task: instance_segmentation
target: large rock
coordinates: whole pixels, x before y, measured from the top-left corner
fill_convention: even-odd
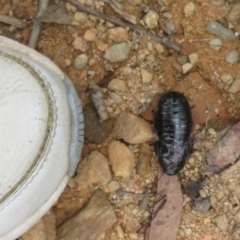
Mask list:
[[[55,216],[53,212],[51,210],[50,212],[46,214],[43,218],[30,229],[24,234],[22,235],[21,239],[24,240],[55,240],[56,236],[55,225]]]
[[[91,184],[99,182],[103,184],[107,184],[111,179],[111,175],[110,170],[108,165],[108,161],[106,157],[96,150],[94,150],[87,156],[84,159],[79,165],[77,171],[77,175],[75,179],[79,186],[79,188],[83,188],[86,187]]]
[[[206,114],[207,106],[211,106],[211,113],[208,120],[213,119],[219,119],[224,117],[224,112],[227,108],[227,103],[222,97],[218,90],[207,83],[202,78],[199,74],[195,72],[190,74],[177,85],[173,90],[183,93],[189,100],[192,109],[191,109],[193,121],[195,123],[205,123],[208,115]],[[220,100],[221,104],[218,104]]]
[[[125,177],[129,177],[134,167],[135,161],[134,155],[127,146],[120,142],[115,140],[114,140],[112,141],[111,141],[108,147],[108,149],[109,159],[112,166],[113,171],[115,175],[116,176]]]
[[[116,133],[117,138],[122,139],[127,142],[131,144],[135,144],[144,143],[150,141],[156,140],[156,136],[151,125],[144,120],[130,113],[123,112],[118,118],[115,125],[114,129],[115,135]]]
[[[104,140],[108,135],[111,131],[113,127],[114,123],[113,119],[108,119],[102,122],[100,122],[98,115],[96,111],[92,105],[87,105],[83,110],[85,127],[84,132],[84,136],[86,140],[92,143],[99,144],[104,141]]]
[[[84,240],[88,240],[92,239],[97,240],[104,238],[105,233],[116,221],[116,217],[112,207],[105,193],[101,190],[97,190],[90,200],[86,207],[78,214],[70,219],[60,227],[57,231],[57,236],[56,240],[77,240],[75,239]]]

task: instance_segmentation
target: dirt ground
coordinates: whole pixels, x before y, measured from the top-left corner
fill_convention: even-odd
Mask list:
[[[207,175],[207,183],[200,194],[206,197],[217,196],[215,185],[218,183],[218,174],[205,175],[200,169],[206,165],[206,152],[211,149],[216,141],[216,133],[239,120],[240,98],[240,92],[229,92],[232,83],[239,74],[239,60],[232,64],[226,62],[226,57],[231,50],[239,49],[238,37],[233,41],[209,33],[206,29],[207,24],[212,21],[217,21],[227,28],[229,27],[228,16],[233,3],[226,1],[190,0],[170,0],[160,1],[152,0],[153,6],[164,26],[168,22],[175,25],[175,33],[168,35],[168,39],[182,46],[184,50],[180,53],[161,45],[148,37],[138,35],[132,31],[128,31],[127,41],[131,48],[130,54],[126,60],[110,64],[115,78],[124,79],[128,90],[118,93],[123,100],[120,104],[114,103],[109,96],[109,90],[105,85],[103,88],[105,103],[107,107],[108,114],[115,119],[123,111],[129,111],[139,116],[144,106],[149,106],[156,95],[164,93],[172,89],[179,90],[193,96],[193,102],[189,99],[194,112],[194,129],[193,138],[204,129],[209,111],[213,111],[209,118],[207,135],[203,142],[203,148],[194,150],[185,167],[178,175],[183,189],[189,181],[202,182]],[[77,36],[83,36],[88,29],[96,32],[96,38],[110,46],[115,43],[108,37],[107,30],[115,26],[102,20],[89,18],[84,22],[72,25],[64,25],[44,22],[36,50],[48,57],[70,77],[81,99],[83,108],[91,102],[87,85],[91,82],[99,83],[108,73],[109,63],[104,57],[104,51],[100,51],[96,44],[96,40],[86,42],[88,47],[85,53],[90,61],[83,68],[77,69],[74,65],[74,60],[82,52],[74,48],[72,44]],[[193,210],[193,199],[183,194],[183,208],[180,227],[177,238],[183,240],[223,240],[240,239],[239,231],[233,216],[239,210],[239,202],[235,204],[230,203],[227,196],[218,199],[219,205],[211,208],[205,214]],[[155,197],[150,197],[147,211],[136,210],[137,213],[132,214],[137,207],[138,201],[136,197],[120,198],[114,193],[109,193],[107,186],[95,186],[95,189],[99,187],[109,195],[109,199],[113,206],[117,217],[117,223],[106,233],[105,238],[109,240],[126,239],[144,239],[144,232],[136,233],[143,221],[148,219],[153,207]],[[0,22],[0,34],[27,45],[31,31],[31,22],[37,11],[39,1],[31,0],[0,0],[0,14],[13,16],[19,19],[28,21],[30,25],[22,29],[18,29]],[[89,200],[92,194],[92,189],[79,190],[68,185],[53,210],[56,217],[56,228],[62,224],[82,208]],[[151,191],[156,190],[157,160],[154,153],[150,173],[143,177],[133,174],[127,181],[121,178],[114,177],[120,184],[123,190],[138,193],[142,193],[147,185]],[[188,76],[194,76],[207,84],[211,90],[205,99],[215,99],[209,110],[202,97],[196,98],[193,92],[194,86],[180,85]],[[145,14],[142,5],[149,6],[149,2],[138,0],[141,4],[134,6],[123,0],[119,1],[124,7],[124,11],[135,16],[139,25]],[[111,133],[101,144],[93,144],[85,141],[81,158],[95,149],[106,155],[108,144],[112,137]],[[122,18],[103,1],[97,1],[91,0],[88,4],[110,16]],[[185,74],[182,69],[180,55],[188,58],[190,53],[197,53],[198,59]],[[141,81],[140,68],[145,68],[153,75],[152,80],[145,84]],[[217,51],[209,47],[209,41],[216,38],[222,39],[221,49]],[[221,227],[216,222],[216,217],[226,215],[228,225]],[[186,4],[194,3],[194,12],[188,16],[184,11]],[[221,78],[223,74],[230,74],[233,80],[230,84],[224,82]],[[235,34],[240,31],[240,24],[236,23],[231,28]],[[139,145],[131,145],[133,151],[137,156],[139,149]],[[77,9],[69,9],[68,14],[73,17]],[[152,125],[151,116],[143,115]],[[157,28],[153,28],[151,32],[157,35]],[[223,5],[213,4],[215,2],[223,2]],[[199,110],[195,105],[205,108]],[[131,71],[127,76],[124,71]],[[231,204],[230,210],[225,206]],[[159,26],[160,33],[164,34]]]

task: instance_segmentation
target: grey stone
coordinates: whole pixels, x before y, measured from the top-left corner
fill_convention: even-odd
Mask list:
[[[109,95],[110,97],[115,103],[120,104],[124,101],[123,100],[122,97],[117,94],[113,92],[110,92]]]
[[[85,138],[88,141],[92,143],[99,144],[106,138],[112,129],[114,124],[114,123],[113,119],[108,119],[102,122],[99,121],[99,119],[98,115],[93,106],[89,105],[83,109],[83,110],[85,126],[84,132]]]
[[[222,90],[223,89],[225,84],[221,82],[217,83],[217,85],[218,89]]]
[[[168,22],[167,22],[165,26],[166,28],[167,33],[170,35],[174,34],[176,32],[176,28],[175,24]]]
[[[236,40],[236,38],[232,30],[226,28],[219,23],[217,22],[212,22],[208,23],[208,24],[206,28],[206,30],[210,33],[221,36],[227,40]]]
[[[209,44],[210,48],[211,48],[217,51],[221,49],[222,45],[222,41],[219,39],[213,39],[211,40],[210,40],[208,44]]]
[[[233,76],[232,78],[231,74],[225,73],[227,74],[223,74],[220,78],[222,81],[223,82],[227,84],[228,85],[232,84],[233,80]]]
[[[211,206],[209,198],[210,197],[204,198],[201,197],[199,198],[194,201],[193,210],[203,213],[207,213],[207,212],[210,208]]]
[[[188,61],[188,57],[183,55],[178,55],[176,59],[177,63],[179,63],[181,66],[187,63]]]
[[[240,91],[240,76],[238,76],[229,89],[229,92],[234,93],[236,93]]]
[[[127,59],[129,55],[130,51],[130,48],[126,42],[124,42],[122,43],[116,44],[106,49],[105,53],[104,58],[110,61],[111,62],[120,62]]]
[[[74,63],[75,68],[80,69],[86,66],[88,62],[88,58],[86,54],[81,54],[79,55],[75,58]]]
[[[232,64],[236,63],[239,59],[239,51],[236,49],[231,51],[227,54],[225,61],[226,59],[226,62]]]

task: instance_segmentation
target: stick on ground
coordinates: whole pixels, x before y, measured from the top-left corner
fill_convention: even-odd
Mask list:
[[[106,15],[93,9],[89,8],[75,0],[66,0],[64,1],[68,2],[73,5],[76,6],[79,11],[82,11],[95,16],[116,25],[126,28],[128,28],[133,31],[139,34],[148,36],[152,39],[166,46],[179,52],[181,51],[182,47],[168,40],[168,38],[160,37],[157,36],[151,33],[146,30],[133,25],[129,23],[123,22],[120,20]]]

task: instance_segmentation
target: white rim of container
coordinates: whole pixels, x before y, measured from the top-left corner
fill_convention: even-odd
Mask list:
[[[79,160],[82,148],[84,127],[81,103],[75,90],[69,78],[50,60],[34,50],[5,37],[0,36],[0,57],[8,59],[9,63],[15,65],[24,71],[30,73],[31,77],[42,81],[44,93],[49,96],[47,103],[48,107],[47,114],[49,123],[46,138],[43,142],[43,147],[39,153],[38,158],[24,175],[15,185],[5,196],[0,196],[0,220],[1,224],[0,235],[0,240],[11,240],[15,239],[24,233],[40,219],[52,207],[59,197],[64,189],[69,179],[74,173]],[[3,165],[6,164],[3,158]]]

